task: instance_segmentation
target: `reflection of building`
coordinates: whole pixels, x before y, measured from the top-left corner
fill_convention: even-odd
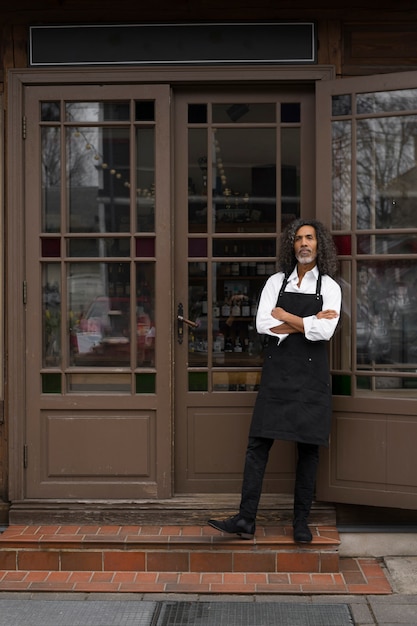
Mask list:
[[[329,453],[324,452],[317,496],[345,510],[351,505],[375,505],[397,519],[397,509],[416,510],[417,466],[410,450],[415,437],[417,346],[416,298],[417,272],[416,174],[414,148],[417,12],[400,0],[393,9],[375,9],[375,2],[364,0],[359,8],[320,2],[270,8],[264,5],[261,25],[258,10],[228,2],[220,14],[214,4],[177,2],[168,9],[173,33],[185,21],[215,28],[220,19],[228,35],[224,46],[217,30],[197,41],[181,30],[181,42],[194,56],[190,62],[165,57],[174,51],[158,33],[158,46],[148,45],[148,53],[159,56],[142,63],[121,62],[123,36],[109,28],[132,22],[129,3],[100,3],[100,22],[107,25],[112,45],[104,45],[99,26],[66,52],[80,57],[65,64],[53,47],[72,32],[44,41],[45,64],[36,65],[27,53],[30,25],[64,26],[73,14],[85,25],[98,19],[88,4],[73,0],[70,12],[38,0],[35,13],[16,0],[1,3],[3,57],[1,102],[7,113],[2,135],[4,218],[0,224],[6,252],[1,275],[6,295],[1,308],[4,354],[0,393],[5,408],[0,430],[0,521],[29,519],[34,509],[51,518],[84,499],[92,500],[100,517],[103,499],[126,515],[123,503],[172,499],[183,493],[201,507],[197,494],[204,494],[204,505],[239,490],[241,460],[254,393],[259,381],[261,344],[252,327],[258,294],[267,276],[275,269],[277,234],[294,216],[317,217],[332,226],[339,247],[341,276],[345,296],[343,318],[331,349],[334,398],[334,430]],[[265,49],[271,56],[239,60],[245,39],[235,33],[242,20],[257,29],[279,21],[288,26],[295,14],[304,27],[290,45]],[[286,449],[274,458],[266,486],[269,493],[291,493],[294,453]],[[221,307],[235,296],[247,297],[251,309],[236,308],[232,327]],[[201,324],[178,341],[177,308]],[[160,5],[147,7],[143,23],[159,22]],[[269,39],[256,34],[247,55]],[[89,53],[108,55],[93,67]],[[22,468],[21,450],[28,446],[28,467]],[[207,58],[214,40],[220,58]],[[62,461],[54,452],[58,449],[70,450]],[[94,307],[105,298],[105,310],[98,314]],[[145,34],[132,48],[141,52]],[[391,50],[385,53],[388,32]]]

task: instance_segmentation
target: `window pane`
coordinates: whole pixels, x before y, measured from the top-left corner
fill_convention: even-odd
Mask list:
[[[41,121],[46,122],[53,122],[60,121],[60,102],[41,102]]]
[[[387,112],[405,111],[409,110],[414,111],[417,109],[417,89],[406,89],[402,90],[366,93],[358,94],[356,98],[357,114],[363,114]]]
[[[140,232],[153,232],[155,229],[155,132],[154,128],[138,128],[136,132],[137,170],[136,190],[137,220],[137,230]]]
[[[214,123],[262,123],[276,122],[276,105],[273,103],[258,104],[254,103],[250,104],[240,103],[233,104],[228,102],[227,104],[213,104],[212,110],[213,120]]]
[[[417,254],[417,235],[412,234],[384,235],[367,235],[358,235],[358,243],[357,245],[359,254]]]
[[[131,379],[130,374],[97,374],[79,373],[68,375],[67,379],[68,391],[77,393],[82,392],[94,392],[102,394],[110,394],[116,392],[121,392],[130,393],[131,389]]]
[[[60,265],[56,263],[44,263],[42,269],[42,295],[43,299],[42,306],[43,311],[42,320],[42,361],[43,367],[53,367],[61,365],[61,284]]]
[[[207,131],[202,129],[190,129],[188,133],[188,212],[189,232],[207,232]]]
[[[417,260],[394,261],[371,261],[358,263],[357,284],[357,319],[356,326],[357,364],[375,367],[380,364],[384,364],[385,368],[394,371],[402,364],[417,364]]]
[[[351,193],[352,157],[351,122],[333,122],[332,127],[332,228],[335,230],[350,230],[351,226],[351,202],[352,198]]]
[[[189,291],[188,305],[189,309],[184,315],[199,325],[195,328],[188,328],[188,342],[189,356],[188,358],[190,366],[206,366],[208,362],[208,294],[207,271],[207,263],[189,263],[189,275],[188,279]]]
[[[188,104],[188,123],[193,124],[199,123],[202,124],[207,123],[207,104]]]
[[[301,191],[300,168],[300,132],[299,128],[283,128],[281,132],[281,206],[282,220],[287,223],[294,220],[300,216],[300,197]]]
[[[281,123],[299,123],[301,120],[301,110],[300,103],[281,103]]]
[[[225,371],[223,372],[217,371],[212,373],[213,383],[213,391],[257,391],[259,387],[261,372],[259,371],[249,371],[241,372]]]
[[[131,310],[130,289],[130,265],[126,263],[71,263],[69,267],[68,293],[69,315],[71,322],[70,347],[73,365],[112,366],[130,365]]]
[[[145,101],[137,101],[135,104],[135,117],[136,121],[155,121],[155,101],[149,101],[143,100]]]
[[[41,172],[42,180],[42,223],[41,227],[43,232],[59,232],[61,225],[61,204],[60,200],[61,186],[61,130],[57,127],[43,127],[41,131],[42,157],[42,168]]]
[[[70,232],[128,232],[130,228],[129,194],[130,166],[130,149],[129,130],[121,128],[86,128],[81,129],[69,128],[67,132],[67,167],[69,218]]]
[[[128,121],[130,116],[129,107],[129,102],[118,101],[110,102],[67,102],[65,107],[66,115],[66,121],[72,122],[76,121],[89,122],[126,121]]]
[[[212,155],[213,169],[213,207],[215,228],[216,232],[275,232],[276,224],[276,130],[261,128],[243,128],[227,129],[218,129],[213,136],[213,150]]]
[[[68,256],[75,257],[111,257],[109,256],[123,257],[130,256],[130,241],[128,238],[124,239],[120,238],[97,238],[93,239],[87,238],[81,238],[77,239],[70,239],[68,242]]]
[[[417,191],[417,178],[415,174],[415,148],[417,132],[417,116],[400,116],[361,120],[357,124],[357,153],[356,157],[357,167],[357,227],[362,229],[377,228],[416,228],[415,205],[415,198]]]
[[[132,336],[137,335],[137,367],[151,367],[155,366],[155,351],[156,339],[155,316],[155,262],[140,262],[136,264],[136,329],[133,330]]]
[[[351,94],[346,94],[342,95],[336,95],[332,96],[332,116],[341,116],[350,115],[352,112],[352,98]]]

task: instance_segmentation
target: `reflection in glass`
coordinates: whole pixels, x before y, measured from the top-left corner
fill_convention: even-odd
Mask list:
[[[351,201],[352,199],[351,190],[352,156],[351,121],[342,122],[332,122],[332,228],[335,230],[350,230],[351,226]]]
[[[128,232],[130,228],[129,193],[130,179],[130,151],[129,130],[122,128],[100,127],[67,128],[67,171],[70,232]]]
[[[136,325],[137,347],[137,367],[155,367],[155,362],[156,330],[155,325],[155,263],[151,262],[140,262],[136,264]]]
[[[102,373],[98,374],[82,373],[75,373],[67,376],[67,382],[68,392],[94,392],[102,394],[120,392],[130,393],[131,389],[131,379],[130,374],[124,374],[118,373],[106,374]]]
[[[417,93],[417,89],[405,89],[401,90],[356,94],[356,105],[358,114],[364,114],[390,112],[398,112],[416,109]]]
[[[73,257],[108,257],[112,256],[121,257],[125,257],[130,256],[130,240],[127,238],[97,238],[92,239],[88,238],[68,239],[68,256]]]
[[[41,122],[60,122],[60,103],[52,101],[46,101],[41,103]]]
[[[77,121],[84,122],[97,122],[120,121],[129,121],[130,113],[129,106],[129,102],[117,101],[103,101],[101,102],[66,102],[65,108],[66,116],[66,121],[71,122]]]
[[[337,116],[352,115],[352,98],[351,94],[346,94],[342,95],[336,95],[332,96],[332,116]]]
[[[43,232],[59,232],[61,227],[60,203],[61,183],[61,131],[59,127],[42,127],[41,132],[42,166],[41,173],[42,197],[42,222],[41,227]]]
[[[42,267],[42,361],[43,367],[59,366],[61,363],[61,321],[62,317],[61,310],[61,284],[60,265],[57,263],[44,263]]]
[[[276,107],[275,103],[254,103],[250,104],[240,103],[229,103],[225,104],[213,104],[212,109],[213,123],[261,123],[275,123],[276,119]]]
[[[70,329],[71,365],[101,366],[130,365],[131,310],[130,299],[130,267],[128,263],[100,263],[73,263],[69,265],[68,298]]]
[[[276,253],[276,237],[272,239],[247,239],[213,238],[213,256],[220,257],[227,257],[231,256],[236,257],[275,257]]]
[[[358,367],[364,365],[373,367],[383,363],[387,370],[394,371],[404,364],[417,364],[417,266],[416,260],[388,261],[366,261],[358,263],[357,282],[357,305],[356,338]]]
[[[331,368],[334,370],[351,370],[352,366],[352,293],[351,289],[352,279],[351,261],[339,261],[339,271],[337,281],[339,282],[342,292],[342,307],[338,329],[335,333],[330,343],[331,357]]]
[[[377,228],[415,228],[415,196],[417,191],[416,156],[417,116],[400,116],[359,120],[357,126],[357,223],[360,229]]]
[[[255,272],[248,273],[248,263],[213,263],[212,273],[213,277],[213,290],[211,295],[212,327],[212,343],[213,367],[227,366],[236,367],[260,366],[262,362],[263,337],[257,333],[255,326],[256,311],[260,293],[265,282],[265,274],[257,274],[255,265]],[[274,273],[275,267],[273,263],[268,269],[270,274]]]
[[[189,232],[207,232],[207,131],[203,129],[189,129],[188,134],[188,224]]]
[[[189,264],[189,271],[188,282],[189,286],[188,311],[185,316],[199,325],[195,328],[188,328],[188,340],[189,366],[207,366],[208,360],[208,294],[207,271],[207,263],[199,263],[193,262]]]
[[[372,235],[364,234],[362,235],[358,235],[357,239],[358,253],[361,254],[417,254],[417,235],[408,234],[388,235]]]
[[[276,129],[256,128],[241,128],[229,129],[217,129],[213,136],[212,164],[213,178],[213,204],[215,232],[275,232],[276,222]]]
[[[155,129],[149,128],[138,128],[136,132],[137,167],[136,182],[137,228],[138,232],[153,232],[155,229]]]
[[[283,226],[284,226],[300,216],[300,196],[301,192],[300,171],[300,128],[283,128],[281,132],[281,210]]]
[[[212,373],[213,385],[213,391],[257,391],[259,388],[261,373],[260,371],[243,371],[239,372],[229,371],[216,371]]]
[[[136,302],[130,297],[130,263],[74,263],[70,265],[69,292],[70,346],[72,357],[72,365],[95,366],[131,366],[131,353],[136,351],[137,367],[153,367],[155,363],[155,264],[151,262],[138,262],[136,266]],[[131,338],[135,338],[135,344],[131,345]]]

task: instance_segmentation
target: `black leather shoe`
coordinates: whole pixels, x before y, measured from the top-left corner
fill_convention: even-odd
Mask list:
[[[293,531],[294,541],[298,543],[310,543],[312,540],[312,534],[309,528],[305,519],[298,519],[294,520],[293,527]]]
[[[231,534],[235,534],[242,539],[253,539],[255,532],[255,523],[248,522],[238,514],[225,520],[214,520],[212,519],[208,520],[208,525],[220,531]]]

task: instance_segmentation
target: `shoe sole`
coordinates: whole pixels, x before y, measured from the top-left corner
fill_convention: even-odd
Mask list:
[[[239,532],[230,532],[217,526],[209,521],[208,525],[217,530],[224,533],[235,535],[240,538],[246,540],[250,540],[254,538],[254,534],[247,533],[238,531]]]

